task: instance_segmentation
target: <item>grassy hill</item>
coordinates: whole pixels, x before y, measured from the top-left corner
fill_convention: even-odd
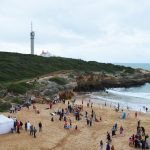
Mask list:
[[[0,52],[0,83],[5,83],[17,81],[31,78],[40,76],[46,74],[56,71],[65,70],[85,71],[101,71],[110,73],[114,73],[118,71],[123,71],[129,73],[135,72],[133,68],[120,66],[110,64],[100,63],[93,61],[84,61],[79,59],[75,59],[58,57],[53,57],[47,58],[39,56],[27,55],[24,54],[14,53]]]

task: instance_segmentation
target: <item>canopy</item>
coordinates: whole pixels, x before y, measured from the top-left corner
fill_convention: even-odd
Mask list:
[[[14,120],[3,115],[0,115],[0,134],[3,134],[8,133],[12,130],[10,129],[13,128],[14,124]]]

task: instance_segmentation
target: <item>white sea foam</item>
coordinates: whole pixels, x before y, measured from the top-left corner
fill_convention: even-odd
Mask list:
[[[125,96],[130,96],[135,98],[139,98],[146,99],[150,100],[150,93],[141,93],[137,92],[139,93],[127,92],[121,92],[117,90],[113,89],[115,90],[108,90],[108,92],[112,92],[111,93]]]
[[[107,94],[103,94],[99,93],[100,94],[94,94],[94,92],[91,96],[92,100],[98,103],[103,103],[104,105],[105,101],[107,104],[111,104],[115,106],[119,105],[117,104],[119,103],[121,107],[121,108],[125,108],[129,107],[132,110],[146,112],[145,109],[147,107],[149,111],[147,112],[150,113],[150,93],[138,92],[139,93],[133,92],[135,93],[131,92],[124,92],[124,90],[122,89],[117,88],[115,89],[108,90],[108,96]]]

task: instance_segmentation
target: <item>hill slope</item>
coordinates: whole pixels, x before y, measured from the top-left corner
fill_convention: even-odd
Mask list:
[[[79,59],[75,59],[58,57],[53,57],[47,58],[39,56],[32,55],[28,55],[16,53],[14,53],[0,52],[0,83],[5,83],[9,82],[22,80],[40,76],[51,72],[63,70],[67,70],[84,71],[101,71],[110,73],[114,73],[117,71],[123,71],[131,73],[135,70],[129,67],[126,67],[114,65],[111,64],[99,63],[92,61],[87,62]]]

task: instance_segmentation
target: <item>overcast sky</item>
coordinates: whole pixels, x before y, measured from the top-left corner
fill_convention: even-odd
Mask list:
[[[30,53],[30,24],[32,19],[35,35],[35,53],[40,54],[43,50],[48,51],[54,55],[66,57],[79,58],[86,60],[93,60],[101,62],[139,62],[137,63],[146,62],[150,62],[150,0],[0,0],[0,51],[4,51],[24,53]]]

